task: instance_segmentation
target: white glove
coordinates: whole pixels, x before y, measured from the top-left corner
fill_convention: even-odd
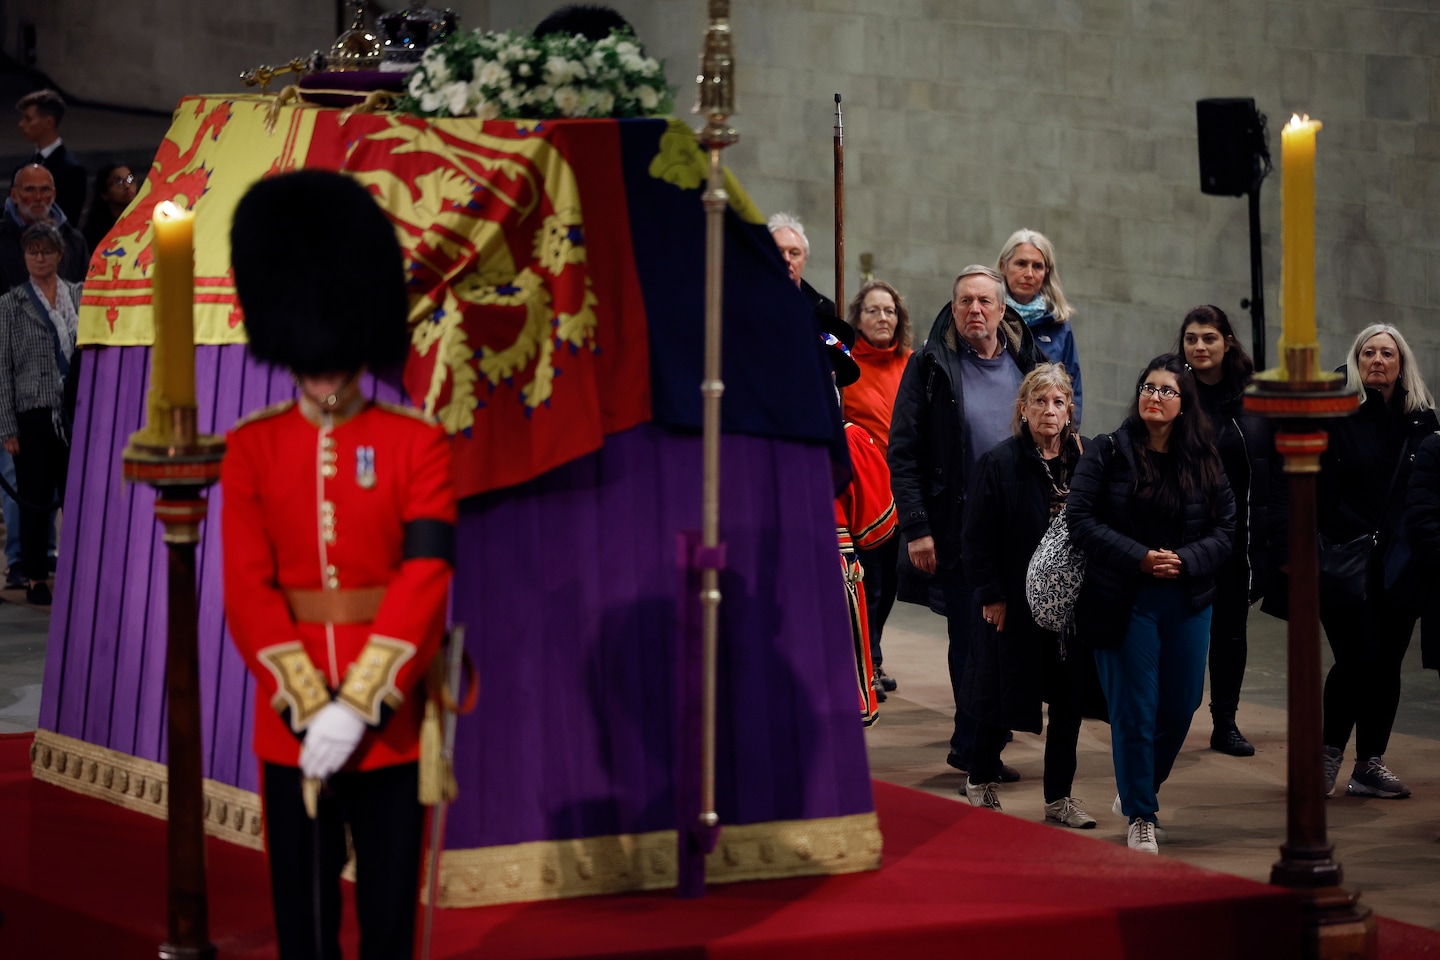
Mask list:
[[[331,702],[320,710],[310,724],[303,741],[299,764],[304,777],[324,780],[341,768],[351,756],[367,729],[365,722],[352,710],[337,702]]]

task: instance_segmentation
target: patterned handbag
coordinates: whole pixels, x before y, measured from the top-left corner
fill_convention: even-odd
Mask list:
[[[1051,521],[1028,565],[1025,584],[1025,594],[1034,622],[1043,629],[1060,632],[1073,624],[1074,612],[1084,578],[1086,559],[1080,548],[1072,544],[1063,509]]]

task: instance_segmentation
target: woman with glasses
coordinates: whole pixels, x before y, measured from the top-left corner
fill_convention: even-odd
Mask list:
[[[139,182],[129,165],[112,163],[102,166],[97,173],[93,197],[85,221],[83,234],[91,252],[98,251],[106,235],[136,196]]]
[[[26,584],[26,602],[49,606],[47,545],[51,505],[63,495],[69,456],[65,382],[72,363],[75,359],[81,284],[61,279],[58,272],[66,245],[56,228],[44,222],[29,226],[21,237],[29,279],[0,298],[0,444],[14,458],[21,511],[21,565]]]
[[[868,431],[883,457],[887,453],[891,419],[900,380],[912,351],[910,320],[904,300],[895,288],[884,281],[872,280],[863,284],[848,306],[846,320],[858,333],[851,355],[862,371],[859,380],[843,390],[844,418]],[[883,700],[887,691],[896,690],[897,682],[886,674],[882,666],[881,637],[883,626],[895,601],[898,588],[897,564],[900,538],[895,536],[877,548],[859,552],[868,611],[870,646],[875,672],[873,684],[878,699]]]
[[[1243,414],[1243,393],[1253,377],[1253,362],[1238,341],[1228,317],[1218,306],[1202,305],[1191,309],[1182,320],[1175,353],[1183,355],[1195,378],[1199,406],[1209,418],[1226,478],[1236,499],[1236,529],[1234,550],[1216,577],[1216,594],[1211,621],[1209,666],[1212,722],[1211,749],[1237,757],[1252,757],[1256,749],[1238,729],[1236,718],[1247,657],[1247,618],[1250,604],[1261,596],[1265,546],[1271,436],[1263,421]]]
[[[1116,810],[1129,819],[1128,845],[1133,849],[1157,853],[1157,791],[1169,775],[1202,697],[1216,574],[1230,555],[1235,527],[1235,502],[1213,443],[1210,423],[1199,407],[1194,377],[1178,355],[1166,354],[1150,361],[1136,384],[1136,398],[1118,431],[1089,445],[1072,481],[1066,516],[1072,539],[1087,556],[1085,579],[1075,613],[1078,640],[1094,649],[1097,671],[1109,705],[1113,759],[1118,789]]]
[[[1053,245],[1042,233],[1028,229],[1014,231],[1004,244],[997,261],[997,268],[1004,278],[1006,286],[1006,321],[1017,325],[1022,322],[1029,327],[1037,346],[1047,359],[1064,366],[1073,386],[1076,424],[1080,421],[1082,413],[1081,371],[1071,323],[1073,311],[1065,295],[1057,272]]]

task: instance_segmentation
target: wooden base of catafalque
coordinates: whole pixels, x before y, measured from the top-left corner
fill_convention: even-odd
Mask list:
[[[196,550],[208,506],[203,491],[218,481],[224,450],[223,438],[196,434],[194,407],[175,409],[170,442],[161,445],[133,439],[122,455],[124,480],[154,485],[158,493],[155,503],[155,518],[163,524],[168,557],[168,591],[166,675],[168,750],[168,817],[167,821],[168,937],[157,953],[164,960],[212,960],[216,952],[208,937],[208,898],[205,872],[204,811],[197,635]]]
[[[1271,874],[1271,884],[1292,889],[1305,900],[1305,954],[1311,958],[1374,958],[1377,950],[1376,930],[1372,912],[1341,886],[1344,874],[1327,839],[1323,762],[1316,493],[1321,457],[1328,445],[1327,421],[1351,415],[1359,408],[1360,398],[1338,375],[1318,373],[1317,347],[1282,348],[1283,371],[1267,371],[1247,390],[1244,400],[1246,412],[1278,421],[1274,444],[1284,463],[1289,499],[1288,749],[1287,836]]]

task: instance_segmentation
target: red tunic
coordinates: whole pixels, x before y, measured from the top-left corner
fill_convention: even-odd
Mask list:
[[[873,549],[897,533],[897,516],[890,485],[890,475],[884,458],[870,435],[861,426],[846,422],[845,427],[852,467],[852,482],[835,500],[835,511],[842,569],[844,573],[851,613],[852,638],[856,663],[857,692],[863,721],[868,725],[878,717],[878,703],[870,681],[874,671],[871,653],[865,596],[859,585],[864,573],[855,554],[856,549]]]
[[[351,415],[321,415],[307,402],[281,404],[246,418],[229,434],[222,472],[225,611],[230,634],[256,680],[254,751],[261,761],[297,766],[302,735],[316,712],[334,697],[357,711],[372,726],[344,769],[367,770],[417,760],[425,672],[442,639],[452,570],[449,561],[413,548],[405,559],[407,523],[412,534],[452,530],[456,517],[448,441],[442,431],[413,410],[359,400]]]

